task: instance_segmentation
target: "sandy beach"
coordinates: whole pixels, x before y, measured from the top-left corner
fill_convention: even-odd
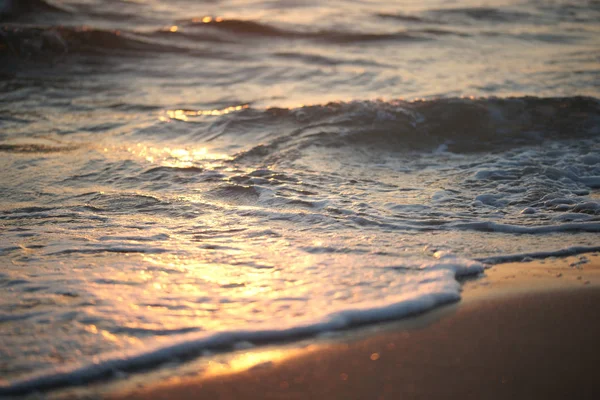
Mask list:
[[[600,397],[600,382],[597,378],[597,366],[600,362],[600,322],[597,317],[600,294],[599,282],[600,258],[596,253],[582,256],[498,265],[487,270],[485,276],[464,282],[463,300],[456,304],[404,321],[373,334],[348,335],[341,339],[309,346],[301,350],[281,352],[271,359],[264,357],[255,365],[231,362],[229,367],[200,372],[197,376],[172,378],[163,382],[146,383],[142,388],[128,389],[112,395],[112,399],[171,399],[175,398],[238,399],[425,399],[459,398],[466,399],[567,399],[594,399]],[[239,354],[238,359],[251,359],[260,349]]]

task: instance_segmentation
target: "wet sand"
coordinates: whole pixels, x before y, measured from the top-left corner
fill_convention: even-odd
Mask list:
[[[598,314],[600,303],[600,256],[586,254],[587,262],[580,265],[581,256],[562,259],[498,265],[487,271],[485,277],[464,282],[463,302],[399,323],[375,333],[347,335],[342,339],[312,345],[298,351],[290,351],[288,356],[264,360],[250,369],[224,369],[212,373],[204,371],[193,377],[178,377],[114,395],[115,399],[355,399],[571,399],[600,399],[600,380],[597,372],[600,365],[600,321]],[[252,358],[252,353],[261,350],[252,350],[245,355]]]

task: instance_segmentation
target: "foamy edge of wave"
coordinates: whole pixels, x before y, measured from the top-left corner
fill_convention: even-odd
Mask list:
[[[600,222],[565,223],[557,225],[542,225],[526,226],[498,223],[490,221],[477,221],[475,222],[459,223],[451,224],[450,227],[460,230],[470,230],[484,232],[491,232],[515,234],[540,234],[570,232],[587,232],[591,233],[600,232]]]
[[[98,380],[109,379],[123,372],[132,372],[148,370],[173,360],[188,360],[201,356],[204,350],[226,350],[235,349],[236,343],[247,342],[254,344],[265,344],[295,340],[315,336],[324,332],[344,330],[357,326],[403,318],[425,312],[439,306],[460,300],[461,285],[454,279],[437,283],[435,292],[423,292],[416,290],[396,296],[378,304],[365,304],[334,311],[319,320],[285,328],[268,328],[257,330],[224,331],[210,334],[187,336],[176,343],[165,346],[160,346],[127,354],[117,354],[113,353],[99,356],[90,364],[68,366],[57,370],[41,372],[0,385],[0,396],[24,394],[86,384]],[[480,262],[444,254],[436,261],[423,263],[419,269],[425,271],[438,270],[447,271],[454,278],[461,276],[478,274],[484,271],[486,265]]]
[[[497,264],[523,261],[527,259],[543,259],[553,257],[564,257],[587,253],[600,252],[600,246],[575,246],[553,251],[542,251],[538,252],[522,253],[507,255],[478,258],[474,259],[480,262],[493,265]]]

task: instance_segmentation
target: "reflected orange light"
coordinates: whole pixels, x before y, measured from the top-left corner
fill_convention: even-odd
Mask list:
[[[88,332],[94,334],[98,334],[102,336],[106,339],[113,342],[118,343],[128,342],[133,344],[140,343],[140,339],[133,337],[118,337],[108,331],[100,329],[94,325],[88,325],[83,328]]]
[[[268,365],[275,362],[280,362],[293,357],[310,352],[318,351],[319,347],[315,348],[293,349],[280,349],[257,351],[251,351],[235,356],[224,363],[209,362],[208,367],[205,373],[206,376],[214,376],[232,374],[237,372],[246,371],[261,364]]]
[[[228,114],[232,112],[239,111],[245,109],[249,107],[248,105],[239,105],[235,106],[231,106],[223,109],[203,110],[199,110],[195,111],[191,110],[167,110],[166,113],[170,120],[172,119],[184,121],[188,121],[189,117],[202,116],[218,116]],[[162,120],[164,119],[158,118]]]
[[[200,147],[187,149],[185,148],[174,148],[164,147],[160,148],[146,145],[142,143],[138,143],[133,147],[128,147],[127,151],[150,163],[169,167],[182,168],[201,166],[207,168],[219,166],[221,165],[215,162],[231,159],[229,155],[221,153],[215,153],[206,147]]]
[[[178,26],[171,26],[169,30],[171,32],[177,32],[178,30]]]
[[[83,328],[90,333],[97,334],[98,332],[98,330],[96,326],[94,325],[89,325]]]
[[[194,23],[198,23],[201,22],[207,24],[208,24],[212,22],[217,22],[217,23],[225,21],[223,17],[218,17],[214,18],[210,16],[205,16],[201,18],[192,18],[192,22]]]

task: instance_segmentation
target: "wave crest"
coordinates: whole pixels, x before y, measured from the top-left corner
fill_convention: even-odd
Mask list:
[[[23,27],[5,26],[0,28],[0,56],[7,53],[25,59],[49,59],[70,54],[101,54],[161,51],[167,51],[171,52],[181,50],[174,46],[167,46],[153,42],[142,35],[116,30],[107,30],[91,28],[85,26],[79,27],[68,27],[64,26],[52,27]]]
[[[316,31],[287,29],[274,26],[265,23],[248,20],[232,19],[226,19],[206,17],[201,19],[197,18],[179,22],[182,26],[198,30],[209,30],[239,38],[244,37],[263,37],[287,39],[302,39],[337,44],[391,40],[400,41],[410,41],[429,40],[428,35],[436,32],[410,31],[403,31],[387,33],[365,32],[352,32],[340,30],[320,30]]]
[[[399,100],[393,101],[364,101],[340,102],[289,109],[273,108],[263,110],[247,109],[221,117],[225,119],[220,135],[234,135],[238,138],[254,135],[257,125],[261,127],[261,137],[268,139],[239,154],[237,160],[248,158],[267,158],[312,146],[332,147],[347,146],[395,151],[447,149],[458,153],[496,150],[538,143],[542,140],[556,140],[576,138],[590,138],[598,134],[600,123],[600,103],[596,98],[582,97],[548,98],[523,97],[519,98],[482,98],[478,99],[460,98],[408,102]]]

